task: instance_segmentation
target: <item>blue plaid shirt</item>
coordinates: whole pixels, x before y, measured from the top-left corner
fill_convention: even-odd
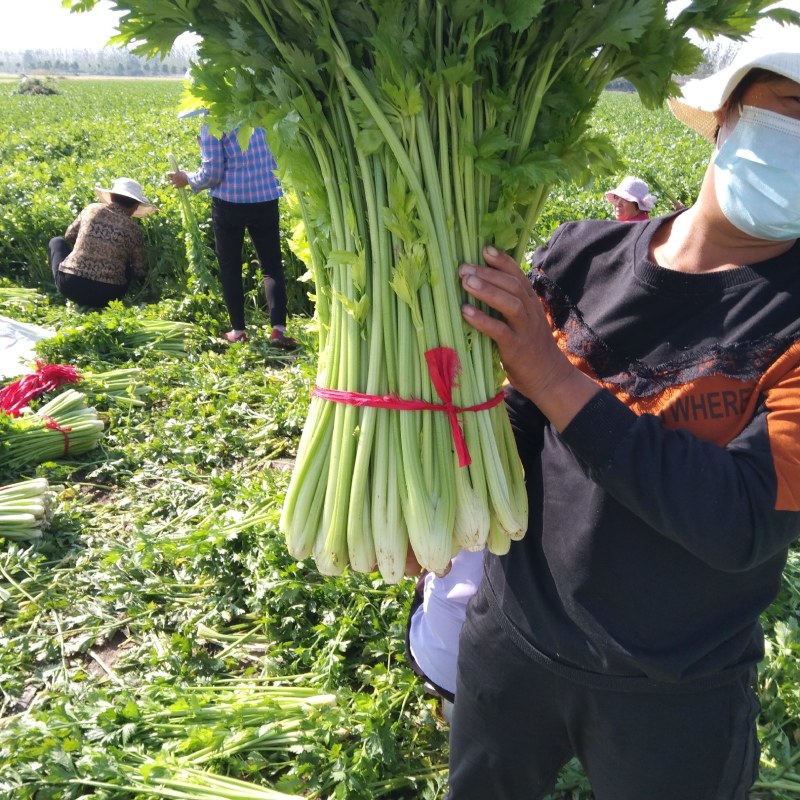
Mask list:
[[[277,166],[273,155],[268,145],[264,128],[255,128],[247,148],[244,152],[239,145],[236,130],[217,138],[210,133],[208,126],[203,125],[199,137],[202,166],[194,173],[187,176],[191,188],[195,193],[208,189],[211,196],[233,203],[249,203],[271,201],[283,195],[280,183],[275,174]]]

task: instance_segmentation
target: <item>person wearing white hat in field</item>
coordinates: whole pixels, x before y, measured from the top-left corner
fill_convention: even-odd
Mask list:
[[[121,299],[126,293],[132,280],[145,278],[148,266],[141,227],[131,219],[144,217],[154,212],[156,207],[144,196],[141,184],[130,178],[122,177],[115,180],[111,188],[95,187],[100,202],[89,204],[68,227],[63,237],[53,237],[49,243],[49,258],[55,284],[61,294],[78,304],[98,308],[103,307],[113,300]]]
[[[711,77],[688,83],[672,109],[677,117],[717,144],[695,203],[687,209],[629,226],[594,220],[564,223],[534,255],[529,277],[508,256],[486,246],[483,264],[462,264],[458,271],[470,301],[461,308],[465,321],[494,340],[512,389],[506,402],[526,477],[530,513],[527,534],[503,556],[486,555],[483,580],[467,608],[461,635],[450,742],[450,800],[533,800],[546,794],[569,758],[578,757],[598,800],[745,800],[758,772],[756,669],[765,651],[759,616],[777,596],[789,548],[800,532],[800,33],[795,27],[788,36],[743,46],[732,66]]]
[[[631,176],[627,176],[613,189],[605,193],[605,197],[612,205],[616,221],[630,222],[643,221],[649,219],[649,213],[655,205],[656,197],[650,193],[648,185],[644,180]]]

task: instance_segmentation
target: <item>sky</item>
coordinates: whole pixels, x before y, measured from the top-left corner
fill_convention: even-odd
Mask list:
[[[115,26],[121,12],[112,11],[112,3],[107,0],[101,0],[90,12],[72,13],[61,7],[61,0],[0,0],[0,51],[49,50],[101,50],[116,32]],[[186,40],[180,36],[177,44],[190,43],[192,39],[188,34]]]
[[[101,0],[92,11],[73,15],[61,7],[61,0],[0,0],[0,51],[19,51],[40,49],[49,50],[85,49],[100,50],[115,33],[115,24],[120,13],[112,11],[112,4],[107,0]],[[800,0],[788,0],[779,4],[788,6],[800,11]],[[179,44],[191,44],[192,36],[186,35],[178,40]],[[763,34],[768,37],[770,28],[766,26]]]

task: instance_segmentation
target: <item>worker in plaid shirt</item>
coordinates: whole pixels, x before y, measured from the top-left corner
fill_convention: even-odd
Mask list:
[[[286,349],[296,346],[296,342],[286,335],[287,297],[281,252],[278,202],[283,192],[276,174],[277,165],[268,144],[264,129],[255,127],[245,149],[240,145],[237,129],[216,138],[205,124],[198,135],[202,164],[196,172],[190,174],[180,171],[167,174],[175,188],[188,186],[196,193],[208,189],[212,199],[212,217],[223,295],[230,316],[231,330],[223,335],[228,342],[246,341],[242,271],[242,253],[245,231],[249,233],[260,264],[272,327],[271,342]]]

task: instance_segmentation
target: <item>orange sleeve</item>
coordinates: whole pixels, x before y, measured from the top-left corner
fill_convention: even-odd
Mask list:
[[[767,417],[767,427],[777,480],[776,510],[793,511],[800,511],[800,368],[796,368],[766,393]]]

